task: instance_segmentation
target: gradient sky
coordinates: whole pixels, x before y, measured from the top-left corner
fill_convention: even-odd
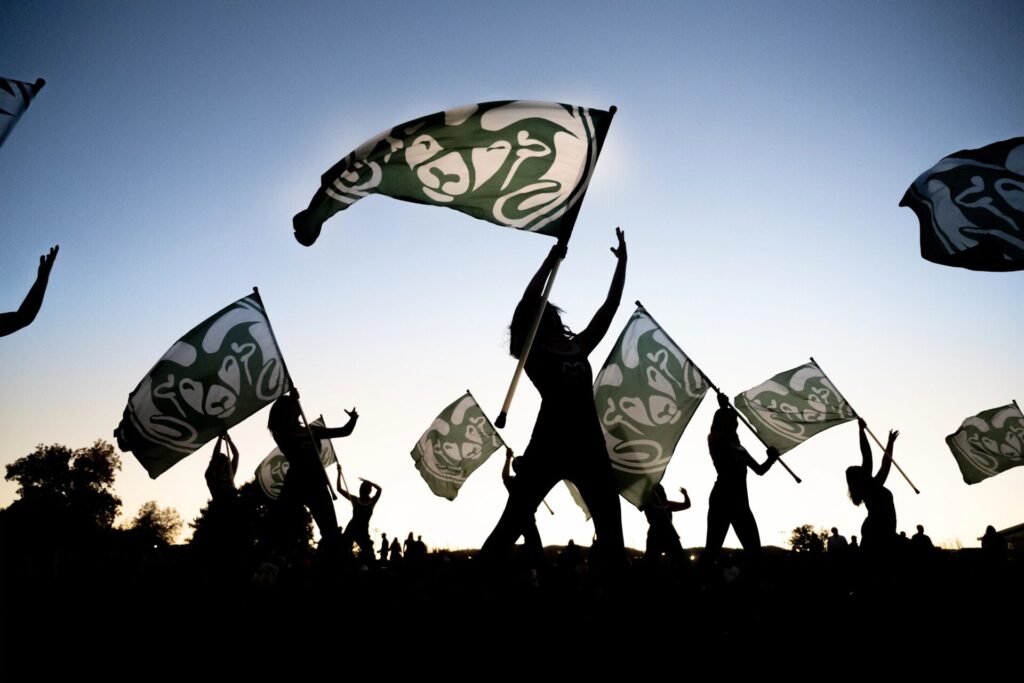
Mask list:
[[[942,439],[970,415],[1024,397],[1024,273],[980,273],[934,265],[919,258],[917,218],[897,203],[914,177],[950,152],[1024,134],[1024,4],[1017,2],[829,3],[497,3],[7,2],[0,4],[0,76],[48,83],[0,151],[0,310],[16,309],[33,280],[39,255],[58,242],[62,246],[41,314],[32,326],[0,341],[0,464],[8,464],[46,442],[78,447],[112,437],[130,392],[166,349],[189,328],[258,285],[307,412],[341,424],[352,405],[363,415],[354,435],[334,442],[350,482],[363,475],[385,487],[370,527],[401,537],[414,530],[431,546],[478,547],[505,505],[500,452],[475,473],[454,503],[432,496],[408,453],[437,413],[469,387],[494,418],[515,365],[507,350],[507,325],[523,288],[551,245],[550,238],[499,228],[453,211],[370,197],[329,221],[317,245],[305,249],[292,239],[291,216],[306,205],[325,169],[373,134],[414,117],[469,103],[524,98],[619,109],[552,297],[575,330],[584,326],[607,292],[616,224],[626,231],[630,257],[625,296],[608,337],[590,358],[596,372],[639,298],[685,351],[731,396],[814,356],[878,435],[899,427],[896,458],[923,492],[917,497],[895,472],[889,479],[901,530],[922,522],[934,541],[974,545],[988,523],[1000,528],[1024,522],[1024,467],[968,488]],[[859,459],[854,424],[822,433],[785,458],[805,481],[797,486],[780,467],[748,483],[764,544],[783,545],[792,527],[807,523],[857,534],[865,512],[847,500],[842,470]],[[192,520],[208,496],[203,474],[212,446],[206,446],[154,481],[128,453],[115,486],[128,519],[149,499]],[[713,472],[705,440],[714,405],[709,397],[690,423],[664,479],[669,490],[686,485],[695,507],[674,517],[684,545],[702,545]],[[545,543],[590,542],[592,528],[560,487],[536,517]],[[263,411],[231,431],[242,452],[240,484],[273,446]],[[527,381],[515,399],[504,436],[520,453],[526,446],[540,398]],[[646,529],[642,514],[623,503],[626,543],[642,548]],[[0,506],[15,499],[15,486],[1,482]],[[745,432],[743,442],[760,458],[757,440]],[[343,499],[336,505],[343,525],[351,514]]]

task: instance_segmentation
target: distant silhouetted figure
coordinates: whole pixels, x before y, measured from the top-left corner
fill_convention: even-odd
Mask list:
[[[387,562],[390,545],[386,533],[382,533],[382,538],[381,543],[379,547],[379,558],[381,562]]]
[[[619,575],[625,564],[619,496],[593,396],[593,376],[588,357],[607,332],[620,301],[625,279],[627,253],[623,231],[616,229],[618,244],[612,251],[618,261],[606,299],[584,330],[575,335],[562,322],[559,309],[549,303],[545,306],[532,348],[525,364],[526,373],[541,395],[542,401],[529,444],[521,460],[521,467],[501,518],[481,549],[481,557],[495,558],[508,552],[530,523],[530,518],[549,490],[564,478],[575,484],[591,513],[599,540],[600,566],[612,575]],[[554,247],[527,287],[515,311],[510,327],[510,353],[517,358],[522,354],[531,323],[541,305],[542,291],[550,273],[566,250],[560,243]]]
[[[272,406],[268,422],[268,427],[278,447],[290,463],[278,502],[282,514],[287,514],[297,506],[307,506],[321,534],[321,547],[330,553],[341,549],[341,538],[337,531],[338,525],[331,495],[330,483],[320,459],[320,440],[348,436],[354,429],[358,416],[357,410],[346,411],[350,419],[344,427],[330,428],[313,425],[300,425],[299,393],[293,389],[290,395],[281,396]]]
[[[679,536],[672,522],[672,514],[676,511],[684,511],[692,507],[686,488],[679,488],[683,502],[670,501],[661,483],[654,485],[648,500],[642,508],[649,525],[644,559],[648,565],[657,565],[663,555],[667,555],[674,568],[686,567],[687,558],[680,542]]]
[[[51,248],[47,254],[40,257],[37,278],[17,311],[5,313],[0,313],[0,337],[11,334],[31,324],[37,316],[42,304],[49,277],[59,249],[59,245]]]
[[[831,535],[827,541],[827,552],[832,553],[841,553],[848,550],[849,545],[844,537],[838,533],[838,529],[834,526],[831,530]],[[855,541],[857,537],[853,537]]]
[[[417,535],[417,539],[416,543],[418,552],[421,557],[425,557],[428,553],[428,549],[426,545],[422,540],[422,535]]]
[[[350,547],[352,543],[357,543],[360,548],[360,554],[363,559],[372,562],[374,558],[374,549],[369,533],[369,522],[382,491],[380,486],[367,480],[362,480],[358,497],[352,495],[342,486],[342,472],[340,462],[337,466],[337,488],[340,494],[352,504],[353,509],[352,518],[348,526],[345,536],[346,547]]]
[[[524,524],[521,530],[521,534],[524,542],[524,548],[530,565],[535,568],[539,567],[543,559],[543,546],[536,523],[535,514],[530,514],[528,519]],[[511,448],[506,447],[506,458],[502,473],[502,481],[511,498],[514,487],[515,488],[520,465],[519,459],[515,457]],[[511,474],[514,470],[516,475]]]
[[[896,517],[892,494],[884,486],[892,464],[894,442],[899,435],[899,431],[890,431],[888,441],[878,473],[872,477],[873,464],[871,448],[866,435],[866,425],[863,419],[858,419],[860,448],[862,455],[862,465],[847,468],[846,477],[851,501],[858,506],[863,502],[869,513],[862,525],[861,545],[866,553],[884,553],[893,551],[897,544]]]
[[[859,544],[857,535],[852,535],[851,538],[850,547],[849,545],[850,550],[859,550]]]
[[[756,561],[760,557],[761,545],[758,527],[749,505],[746,481],[748,468],[760,476],[767,472],[780,456],[775,448],[767,448],[768,459],[763,463],[757,463],[740,443],[737,431],[738,425],[737,415],[724,394],[718,394],[719,407],[714,416],[708,438],[709,452],[718,475],[709,499],[707,539],[700,563],[706,570],[717,558],[731,524],[747,555]]]
[[[394,563],[402,559],[402,550],[401,543],[396,536],[391,543],[389,553],[389,562]]]
[[[929,536],[925,535],[923,525],[916,525],[917,533],[910,539],[913,547],[916,553],[925,554],[934,550],[934,546]]]
[[[213,502],[221,504],[232,500],[238,495],[234,480],[239,462],[239,451],[226,432],[218,438],[211,458],[205,473],[205,477]],[[231,460],[221,449],[222,443],[226,443],[232,454]]]
[[[1008,552],[1008,545],[1006,539],[1000,534],[996,530],[993,526],[988,525],[985,533],[981,540],[982,548],[984,557],[990,561],[1001,562],[1006,559]]]

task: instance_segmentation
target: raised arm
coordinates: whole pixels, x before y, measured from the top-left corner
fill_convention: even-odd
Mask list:
[[[336,479],[336,488],[339,494],[351,502],[353,501],[353,496],[348,493],[343,486],[341,463],[336,463],[336,468],[337,472]]]
[[[880,486],[884,484],[889,474],[892,465],[894,445],[895,441],[899,434],[899,430],[889,431],[888,441],[883,455],[882,462],[878,474],[874,477],[874,482]]]
[[[866,434],[866,423],[862,418],[858,418],[859,434],[859,440],[862,457],[862,465],[865,469],[867,476],[871,476],[871,472],[873,468],[873,463],[871,447]]]
[[[378,500],[382,492],[382,488],[374,482],[364,479],[361,480],[365,482],[371,486],[374,490],[370,497],[371,502],[375,505]]]
[[[36,280],[17,311],[0,314],[0,336],[6,336],[26,327],[34,321],[41,307],[48,282],[49,276],[59,249],[59,245],[51,248],[46,255],[41,256]]]
[[[229,448],[232,454],[231,465],[231,476],[233,481],[238,469],[239,461],[239,452],[236,446],[231,439],[228,433],[225,431],[223,437]],[[219,440],[218,442],[218,448],[219,446]]]
[[[585,352],[589,353],[596,347],[607,332],[620,302],[625,280],[627,257],[627,251],[623,231],[617,227],[616,234],[618,241],[618,246],[610,249],[617,258],[617,263],[606,300],[597,311],[588,326],[574,338],[576,342]]]
[[[688,510],[691,506],[691,501],[685,488],[680,487],[679,490],[683,497],[683,502],[667,501],[668,508],[674,512]]]
[[[349,436],[354,430],[357,421],[359,416],[355,407],[350,411],[345,411],[349,416],[349,421],[343,427],[331,428],[310,425],[313,436],[318,439],[329,439]]]
[[[506,447],[506,451],[505,453],[506,459],[502,471],[502,479],[505,485],[508,485],[513,479],[511,472],[511,467],[514,456],[513,452],[511,448]]]

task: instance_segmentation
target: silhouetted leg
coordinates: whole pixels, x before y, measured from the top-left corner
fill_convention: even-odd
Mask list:
[[[591,513],[597,535],[600,564],[603,569],[613,575],[619,575],[625,566],[625,557],[619,498],[618,492],[610,465],[605,468],[606,456],[602,455],[605,459],[601,465],[587,467],[587,471],[575,475],[569,478],[576,486]]]
[[[543,560],[543,548],[539,532],[536,525],[535,519],[531,519],[529,524],[524,527],[522,535],[524,542],[524,548],[532,566],[539,567]]]
[[[717,559],[723,544],[731,522],[730,517],[731,509],[728,492],[722,490],[717,482],[711,493],[709,500],[706,543],[698,565],[708,570]]]
[[[758,569],[761,552],[761,543],[757,524],[745,495],[742,500],[736,502],[732,517],[733,527],[744,549],[744,553],[750,564],[750,569],[754,571]]]
[[[547,467],[534,460],[516,477],[516,484],[510,492],[505,508],[497,524],[482,546],[480,553],[481,558],[490,561],[505,559],[518,538],[523,534],[531,519],[544,497],[559,480],[563,478],[554,467]]]

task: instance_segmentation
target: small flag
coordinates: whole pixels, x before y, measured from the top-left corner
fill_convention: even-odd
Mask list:
[[[989,144],[979,149],[959,151],[945,158],[919,176],[907,190],[899,205],[912,208],[919,220],[922,258],[939,264],[983,271],[1024,271],[1024,136]]]
[[[42,78],[32,84],[0,77],[0,145],[2,145],[23,113],[29,106],[32,100],[46,83]]]
[[[307,247],[315,242],[326,219],[372,193],[412,202],[448,207],[498,225],[556,236],[585,192],[595,166],[601,142],[599,131],[606,129],[612,115],[604,111],[547,102],[499,101],[465,106],[418,118],[393,128],[365,142],[326,172],[308,207],[293,218],[296,239]]]
[[[1017,466],[1024,465],[1024,415],[1016,402],[1001,407],[981,412],[976,416],[967,418],[956,432],[945,439],[959,466],[965,482],[973,484]]]
[[[154,479],[183,458],[281,396],[292,387],[259,294],[255,292],[226,307],[191,330],[174,344],[157,362],[131,394],[121,422],[115,432],[120,450],[133,453]]]
[[[638,306],[617,341],[595,381],[595,403],[621,496],[639,508],[645,504],[652,488],[661,481],[679,439],[709,388],[700,371],[642,306]]]
[[[469,391],[463,396],[445,408],[421,437],[411,452],[416,467],[434,494],[453,501],[468,476],[485,462],[490,455],[504,443]]]
[[[753,425],[762,441],[769,446],[774,446],[782,455],[816,434],[842,423],[856,419],[856,414],[824,373],[812,362],[777,375],[763,383],[735,397],[735,406]]]
[[[280,495],[290,463],[279,448],[274,448],[256,468],[255,479],[263,493],[271,499],[276,500]],[[323,467],[327,468],[338,462],[332,443],[330,439],[320,439],[320,459]],[[311,422],[311,426],[324,427],[325,423],[322,416]]]

